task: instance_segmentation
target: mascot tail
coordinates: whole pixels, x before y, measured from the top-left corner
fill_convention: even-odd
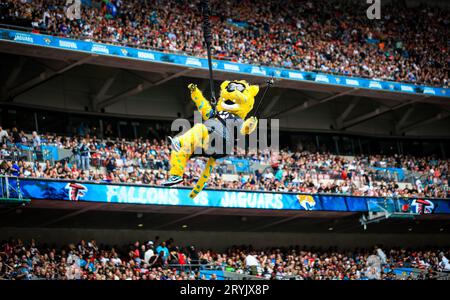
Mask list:
[[[211,157],[208,160],[206,165],[197,183],[189,195],[190,198],[193,199],[202,191],[211,174],[211,172],[213,168],[215,163],[215,159]]]

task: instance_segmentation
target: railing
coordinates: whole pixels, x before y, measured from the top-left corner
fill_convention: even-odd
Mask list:
[[[168,267],[180,271],[190,272],[193,271],[197,272],[206,271],[221,271],[221,273],[217,275],[218,279],[229,280],[270,280],[265,277],[252,275],[248,274],[249,270],[244,271],[244,273],[239,273],[235,272],[225,271],[225,267],[211,264],[186,264],[182,265],[178,264],[169,264]],[[401,268],[394,268],[393,271],[397,271],[397,273],[394,272],[395,276],[398,280],[403,280],[409,277],[415,280],[426,279],[427,271],[422,269],[416,268],[408,268],[404,270]],[[450,280],[450,272],[433,272],[433,278],[439,280]],[[277,280],[294,280],[298,279],[298,276],[292,275],[284,275],[282,276],[277,276]]]
[[[450,280],[450,272],[437,272],[436,279],[439,280]]]
[[[241,274],[233,272],[230,272],[224,271],[224,276],[226,279],[224,280],[268,280],[267,278],[263,277],[246,274]]]
[[[35,148],[26,144],[18,143],[17,144],[11,143],[7,143],[7,146],[5,150],[9,153],[7,155],[0,152],[0,159],[11,161],[26,160],[32,162],[37,162],[35,161],[42,162],[49,160],[53,165],[54,159],[50,150],[46,146],[42,147]]]
[[[218,279],[229,280],[266,280],[268,279],[263,277],[247,274],[249,271],[247,270],[243,273],[239,273],[235,272],[225,271],[225,267],[223,266],[211,264],[168,264],[169,268],[187,272],[187,271],[191,272],[193,271],[202,273],[202,271],[219,271],[219,274],[215,273]],[[208,275],[214,274],[213,273],[209,273]],[[207,275],[206,272],[204,275]]]
[[[402,273],[398,274],[397,272],[396,277],[398,279],[407,279],[405,278],[410,277],[413,279],[418,280],[422,279],[427,279],[427,274],[429,274],[427,270],[416,268],[412,268],[407,270],[403,270],[403,268],[394,268],[395,271],[400,272]],[[432,278],[438,280],[450,280],[450,272],[434,271],[430,274]]]
[[[364,171],[370,178],[372,180],[376,182],[383,181],[389,181],[387,182],[395,181],[401,183],[408,183],[414,185],[416,180],[420,179],[423,183],[426,179],[430,175],[418,172],[414,172],[400,168],[397,169],[402,169],[403,174],[401,176],[398,171],[387,169],[383,170],[377,167],[377,169],[369,165],[364,165]],[[310,169],[301,169],[295,166],[288,166],[290,171],[297,171],[300,178],[310,178],[313,180],[329,179],[327,180],[342,180],[342,174],[336,170],[330,169],[324,169],[317,167]],[[250,168],[253,174],[257,170],[264,172],[273,168],[268,164],[252,163]],[[357,171],[353,171],[351,182],[364,182],[364,177]],[[352,171],[347,171],[348,175]],[[350,175],[347,176],[350,180]]]
[[[191,271],[204,270],[218,270],[223,271],[224,267],[219,265],[209,264],[191,263],[188,263],[184,264],[168,264],[167,266],[170,268],[180,270],[187,270]]]
[[[0,159],[12,161],[25,160],[32,162],[42,162],[49,160],[53,166],[55,160],[51,153],[45,146],[52,146],[51,144],[42,144],[44,147],[38,150],[33,149],[32,147],[24,144],[16,144],[8,143],[7,151],[9,151],[9,155],[2,155],[0,152]],[[402,179],[397,172],[393,172],[386,170],[375,169],[370,166],[366,166],[366,171],[371,171],[371,176],[374,181],[394,181],[414,184],[416,179],[424,180],[429,175],[404,170],[404,175]],[[309,178],[313,180],[341,180],[342,176],[340,172],[330,169],[324,169],[317,167],[310,169],[301,169],[295,166],[290,166],[290,170],[298,172],[299,177],[305,179]],[[216,166],[218,174],[237,174],[236,167],[232,164],[223,161],[219,161]],[[91,151],[90,165],[95,168],[105,167],[107,159],[105,156],[95,156]],[[156,159],[151,162],[134,166],[145,169],[157,169],[164,168],[163,160]],[[264,172],[268,169],[271,171],[272,167],[263,163],[256,163],[250,161],[249,164],[250,173],[253,174],[257,170]],[[353,172],[352,181],[363,182],[364,178],[357,172]],[[70,163],[76,163],[75,155],[72,154],[62,157]]]
[[[6,150],[8,151],[8,155],[2,155],[0,152],[0,159],[8,161],[15,161],[24,160],[30,162],[39,162],[50,161],[51,165],[54,165],[56,161],[49,150],[45,149],[45,146],[53,146],[53,145],[41,143],[44,147],[37,150],[28,145],[19,143],[15,144],[8,142]],[[234,165],[222,161],[217,163],[216,167],[219,174],[236,174],[236,169]],[[99,169],[106,166],[107,159],[106,156],[96,156],[92,154],[96,153],[91,151],[90,166]],[[167,169],[164,165],[163,161],[159,159],[154,159],[152,162],[148,161],[147,163],[134,165],[136,167],[147,169]],[[72,164],[77,164],[76,156],[71,153],[68,155],[64,155],[59,160],[64,160]],[[73,150],[64,148],[64,150]]]
[[[35,33],[66,38],[74,39],[84,41],[90,41],[108,45],[123,46],[133,48],[137,48],[147,50],[152,50],[161,52],[165,53],[185,55],[200,57],[206,58],[206,56],[200,56],[196,53],[188,51],[174,50],[169,49],[165,48],[151,47],[143,45],[138,45],[130,43],[124,42],[120,42],[109,40],[101,39],[93,37],[72,35],[73,34],[63,34],[60,32],[54,32],[39,28],[39,29],[8,24],[0,23],[0,28],[11,29],[15,30],[28,32],[33,33],[33,30]],[[213,55],[212,58],[218,60],[225,60],[230,61],[233,59],[230,57]],[[319,70],[316,71],[319,72]]]
[[[31,199],[25,199],[23,198],[19,180],[14,180],[15,184],[11,184],[9,176],[0,175],[0,203],[3,204],[20,204],[18,205],[29,203]],[[12,177],[16,179],[18,178],[16,177]]]

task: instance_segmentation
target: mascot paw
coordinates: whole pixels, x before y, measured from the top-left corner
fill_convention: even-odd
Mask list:
[[[192,92],[193,92],[197,89],[197,85],[192,83],[188,85],[189,90]]]
[[[258,121],[256,117],[249,117],[244,123],[241,132],[243,134],[247,134],[247,135],[252,133],[256,128],[258,123]]]

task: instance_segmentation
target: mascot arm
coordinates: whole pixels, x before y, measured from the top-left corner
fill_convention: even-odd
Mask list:
[[[251,117],[247,119],[246,119],[241,127],[240,131],[242,135],[248,135],[252,133],[256,128],[258,123],[258,119],[255,117]]]
[[[191,83],[191,84],[188,85],[188,87],[191,92],[191,97],[192,101],[196,104],[198,110],[201,114],[204,121],[208,119],[212,116],[213,112],[213,110],[208,100],[206,100],[202,93],[198,88],[197,85]]]

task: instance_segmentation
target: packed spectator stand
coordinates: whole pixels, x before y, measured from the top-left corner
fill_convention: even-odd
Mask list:
[[[239,150],[233,156],[221,160],[206,188],[285,192],[332,194],[364,196],[450,198],[450,192],[448,182],[449,160],[432,157],[369,155],[341,156],[328,153],[316,153],[284,149],[279,152],[263,151],[245,153]],[[157,140],[141,139],[129,140],[113,138],[99,139],[94,136],[77,137],[59,136],[49,134],[41,136],[35,132],[27,134],[14,128],[10,131],[0,127],[0,134],[2,141],[0,152],[1,170],[2,174],[21,177],[88,181],[95,182],[159,185],[168,178],[170,147],[166,140]],[[182,185],[191,186],[195,183],[205,164],[205,160],[199,156],[190,160]],[[67,151],[67,157],[58,161],[46,157],[44,147],[49,146]],[[248,161],[249,169],[245,172],[237,172],[233,167],[233,157]]]
[[[228,274],[227,276],[245,276],[249,279],[298,280],[394,280],[448,279],[450,269],[448,249],[431,248],[427,249],[384,248],[376,246],[370,249],[343,250],[335,248],[319,249],[296,246],[285,248],[254,249],[250,246],[233,246],[223,252],[206,249],[197,250],[193,245],[184,247],[178,246],[172,238],[162,242],[159,237],[149,241],[137,241],[120,247],[99,244],[94,240],[78,242],[61,247],[45,244],[40,244],[34,240],[27,242],[17,239],[11,239],[0,243],[0,279],[21,280],[207,280],[223,279],[216,274]],[[218,273],[213,271],[222,271],[227,273]]]
[[[383,14],[380,20],[371,20],[366,16],[367,5],[365,1],[318,1],[302,0],[266,1],[263,6],[254,0],[239,1],[231,0],[226,3],[211,0],[212,18],[213,54],[214,58],[258,65],[267,65],[311,71],[445,87],[449,85],[449,62],[448,47],[449,27],[448,11],[444,8],[420,5],[408,8],[405,1],[392,1],[383,4]],[[15,1],[11,0],[0,0],[0,24],[18,26],[36,32],[99,42],[187,54],[202,57],[207,56],[202,42],[201,16],[195,3],[191,1],[130,0],[90,1],[92,5],[82,5],[81,19],[67,19],[64,9],[65,1],[61,0],[42,1],[34,0]]]

